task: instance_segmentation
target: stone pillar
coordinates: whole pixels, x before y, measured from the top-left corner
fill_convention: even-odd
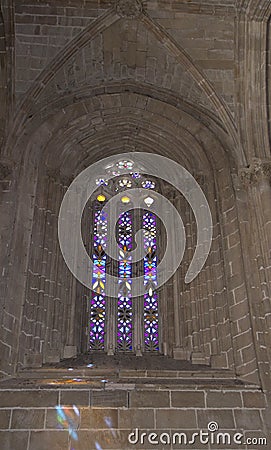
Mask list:
[[[239,219],[241,223],[243,256],[245,270],[252,330],[253,332],[254,343],[251,343],[255,348],[257,364],[260,380],[263,389],[271,390],[270,364],[271,366],[271,266],[270,262],[271,256],[270,252],[271,244],[271,187],[270,183],[271,175],[271,160],[262,160],[258,158],[253,158],[250,166],[239,170],[239,180],[235,177],[237,194],[239,198],[239,210],[242,215]]]

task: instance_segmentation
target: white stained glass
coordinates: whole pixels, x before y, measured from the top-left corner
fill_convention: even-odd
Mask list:
[[[123,179],[119,180],[119,183],[120,187],[124,187],[129,188],[133,185],[132,184],[131,180],[124,178],[126,179]]]
[[[144,199],[144,203],[149,207],[153,204],[154,200],[152,197],[148,197]]]
[[[154,189],[155,187],[155,182],[154,182],[150,180],[144,180],[142,183],[142,187],[146,189]]]
[[[123,161],[119,161],[116,165],[119,169],[126,169],[131,170],[133,167],[134,163],[132,161],[122,160]]]
[[[106,186],[108,185],[108,181],[107,180],[102,178],[98,178],[97,180],[96,178],[96,185],[99,186]]]

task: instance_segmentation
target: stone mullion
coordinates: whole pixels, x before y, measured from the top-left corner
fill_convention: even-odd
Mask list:
[[[117,320],[118,298],[118,282],[119,262],[115,260],[116,272],[113,269],[113,264],[111,264],[111,268],[110,275],[115,277],[113,283],[117,283],[114,290],[115,292],[115,297],[106,297],[106,333],[105,350],[108,355],[114,355],[116,348],[117,340],[116,342],[117,324]],[[119,216],[119,211],[113,211],[109,209],[108,217],[111,217],[112,222],[116,223],[116,220]]]
[[[144,295],[133,297],[133,348],[137,356],[141,356],[145,350],[144,329]],[[135,234],[134,230],[143,230],[143,211],[139,210],[140,211],[139,215],[135,209],[133,216],[133,223],[132,227],[134,236]],[[132,273],[132,277],[133,276],[139,277],[139,268],[137,264],[137,269],[135,269],[135,273]],[[144,264],[144,258],[139,263]],[[143,268],[143,274],[144,272],[144,266]]]
[[[59,277],[59,272],[58,231],[58,215],[57,213],[59,205],[60,199],[60,185],[55,179],[52,182],[55,194],[53,198],[52,205],[51,221],[52,221],[51,227],[52,239],[51,237],[52,249],[52,255],[50,269],[50,292],[54,298],[54,320],[52,333],[53,335],[53,345],[54,349],[57,349],[59,353],[59,358],[61,355],[61,324],[60,322],[63,317],[60,313],[61,307],[61,296],[57,295],[59,294],[57,285]]]
[[[191,353],[193,350],[193,310],[191,298],[191,285],[185,284],[183,278],[183,283],[185,291],[185,296],[186,302],[185,307],[186,319],[187,329],[187,333],[186,337],[187,341],[186,346]],[[184,268],[186,273],[189,267],[191,260],[193,256],[192,231],[191,216],[191,211],[186,206],[186,218],[187,222],[186,227],[187,247],[186,258]]]
[[[168,352],[168,329],[167,306],[167,288],[165,283],[159,290],[159,304],[160,326],[160,344],[162,348],[162,353],[167,356]],[[159,244],[160,258],[162,258],[165,252],[167,236],[164,228],[161,228],[159,237],[160,237]],[[158,275],[159,277],[159,272]]]
[[[67,308],[69,312],[69,328],[65,342],[67,347],[65,353],[71,355],[71,354],[75,355],[78,349],[79,352],[85,352],[89,350],[89,332],[90,328],[89,323],[89,303],[92,291],[86,287],[77,282],[70,272],[67,275],[67,284],[69,287],[70,296]],[[86,237],[87,251],[90,256],[90,258],[93,262],[92,251],[93,236],[91,231],[92,217],[92,209],[88,207],[88,203],[87,203],[86,208],[88,208],[87,220],[82,221],[82,236]],[[89,279],[91,285],[92,274],[90,270]]]
[[[59,340],[59,334],[57,321],[58,305],[58,293],[56,288],[57,272],[56,274],[57,269],[56,248],[57,242],[55,238],[54,218],[54,214],[56,199],[55,190],[56,192],[56,183],[55,179],[50,179],[50,194],[53,193],[50,196],[49,223],[47,223],[48,261],[47,267],[48,291],[50,302],[50,308],[51,312],[50,319],[50,347],[53,353],[52,358],[57,361],[60,357],[58,346]],[[49,324],[47,321],[47,327]]]
[[[211,341],[208,337],[209,331],[208,333],[209,325],[209,316],[205,314],[205,310],[204,305],[205,301],[204,296],[205,295],[204,288],[204,278],[203,276],[204,270],[203,268],[196,278],[197,294],[198,300],[199,322],[199,331],[201,351],[205,356],[210,357],[210,347],[206,354],[206,343],[208,347]]]
[[[58,340],[57,337],[58,334],[57,329],[57,310],[58,308],[56,303],[57,301],[57,295],[55,287],[56,281],[56,270],[57,266],[56,261],[55,247],[54,234],[54,224],[53,217],[56,198],[55,194],[56,184],[55,179],[50,179],[49,183],[50,185],[50,194],[52,191],[53,195],[50,198],[49,223],[47,223],[48,229],[47,237],[48,247],[48,265],[47,271],[48,287],[49,299],[51,299],[51,308],[52,312],[50,320],[50,335],[51,333],[50,342],[50,346],[53,351],[57,350],[55,346]]]
[[[196,294],[197,296],[196,281],[194,279],[190,285],[191,314],[192,312],[192,353],[196,353],[200,352],[200,343],[198,331],[199,326],[198,321],[198,308]],[[190,213],[191,235],[191,247],[189,253],[189,261],[192,262],[193,254],[195,249],[196,243],[195,237],[196,233],[194,217],[191,208]]]
[[[36,315],[36,321],[35,330],[36,342],[35,347],[37,347],[37,343],[39,340],[39,352],[41,351],[40,340],[42,337],[42,322],[44,313],[43,309],[44,295],[43,283],[44,279],[42,277],[43,272],[42,268],[43,254],[43,233],[45,226],[45,219],[44,214],[47,196],[48,185],[47,185],[46,178],[44,183],[40,183],[36,193],[36,213],[34,214],[34,218],[32,236],[33,241],[32,242],[30,258],[28,266],[31,271],[35,273],[34,277],[36,278],[36,286],[35,293],[31,294],[31,298],[34,304],[37,304]],[[26,355],[25,364],[30,366],[34,363],[32,360],[34,356],[33,354],[36,350],[22,341],[21,343],[22,351],[26,351]],[[31,286],[29,286],[29,291],[31,292]]]
[[[58,246],[58,272],[57,277],[58,295],[60,299],[63,299],[63,322],[61,325],[63,352],[64,357],[68,357],[75,356],[77,351],[76,346],[80,347],[81,343],[82,334],[80,333],[82,324],[81,325],[81,320],[78,326],[80,304],[77,297],[81,297],[81,285],[77,283],[77,281],[68,268],[61,252],[60,246]],[[59,197],[56,205],[56,209],[59,213],[60,206],[69,184],[71,180],[63,178],[60,174],[60,184]],[[80,205],[71,204],[67,207],[70,214],[70,220],[74,220],[72,216],[77,214]],[[64,236],[65,239],[70,239],[70,245],[74,247],[74,258],[77,258],[76,249],[70,236]],[[58,213],[57,215],[57,228],[58,226]]]
[[[167,283],[164,283],[159,290],[159,314],[160,318],[159,322],[160,328],[160,337],[159,335],[161,350],[164,355],[169,355],[169,336],[168,305],[167,298],[168,300],[167,289]],[[158,250],[159,248],[159,257],[158,261],[160,262],[164,256],[168,239],[167,231],[164,226],[160,226],[158,239],[159,243]],[[161,191],[160,193],[165,197],[168,197],[168,192],[167,187],[162,183],[160,187]],[[159,279],[159,271],[158,273],[158,281]],[[164,222],[161,220],[162,224]]]
[[[200,291],[202,300],[201,301],[201,312],[203,320],[202,320],[204,328],[202,332],[203,346],[203,351],[205,358],[209,359],[213,352],[212,342],[216,340],[216,336],[212,340],[212,329],[211,325],[212,321],[212,313],[209,307],[209,301],[207,289],[207,278],[206,273],[207,269],[205,266],[201,271],[199,275],[200,283]]]
[[[227,315],[221,305],[221,301],[220,297],[224,297],[224,287],[220,281],[220,279],[223,280],[223,271],[221,274],[221,266],[217,267],[213,260],[212,252],[209,257],[210,262],[206,270],[207,274],[206,278],[208,302],[210,321],[210,331],[211,339],[212,359],[218,355],[220,355],[222,350],[221,334],[223,334],[221,327],[225,328],[223,322],[219,322],[219,313],[217,309],[219,303],[220,317],[227,318]],[[218,252],[222,261],[222,256],[218,247],[216,243],[218,236],[213,240],[213,247],[217,247],[215,250],[216,254]]]
[[[207,299],[210,333],[211,357],[211,363],[214,364],[214,360],[221,354],[221,348],[219,336],[221,332],[218,328],[218,317],[217,306],[219,305],[221,310],[221,296],[225,297],[223,293],[225,283],[224,276],[224,271],[221,262],[223,258],[220,251],[221,236],[219,226],[219,221],[217,209],[217,204],[214,200],[216,194],[213,190],[212,185],[208,184],[205,189],[208,191],[209,205],[211,211],[213,222],[215,222],[215,226],[213,226],[213,234],[211,250],[207,261],[207,265],[204,272],[206,283]],[[223,317],[227,317],[226,312]],[[220,327],[223,326],[221,322]]]
[[[173,290],[174,312],[174,346],[176,349],[181,347],[181,343],[180,320],[180,307],[179,282],[178,271],[176,271],[173,276]],[[174,201],[174,205],[180,215],[181,204],[181,200],[180,196],[177,196]],[[175,251],[174,248],[174,243],[178,238],[177,234],[177,230],[174,230],[173,249],[171,250]]]
[[[41,287],[42,277],[41,279],[42,271],[42,257],[44,240],[45,220],[45,214],[47,198],[48,182],[46,177],[43,177],[39,185],[38,191],[36,195],[37,208],[36,213],[34,217],[34,224],[35,230],[34,235],[35,233],[37,241],[36,246],[33,241],[32,247],[33,247],[32,259],[32,263],[36,265],[31,268],[35,273],[37,272],[38,276],[37,281],[39,286],[36,293],[37,297],[37,311],[35,336],[39,338],[39,348],[34,349],[40,353],[42,352],[42,332],[43,330],[42,323],[44,312],[44,291],[42,291]]]
[[[52,264],[53,257],[51,243],[52,245],[52,240],[51,233],[52,235],[51,214],[51,206],[52,198],[54,198],[54,183],[50,175],[48,177],[48,183],[47,204],[45,216],[45,220],[44,247],[43,262],[45,263],[43,271],[43,275],[45,278],[45,287],[44,292],[47,299],[45,322],[45,353],[43,356],[44,362],[51,362],[51,355],[54,359],[52,345],[52,337],[53,309],[53,294],[51,286]]]
[[[81,285],[78,284],[75,278],[66,265],[59,246],[59,259],[61,263],[58,278],[59,280],[61,277],[61,283],[59,287],[60,293],[60,298],[63,298],[64,319],[63,320],[63,333],[64,337],[63,341],[65,344],[64,351],[65,353],[65,347],[74,347],[77,340],[81,341],[81,332],[78,336],[78,327],[81,327],[81,319],[79,322],[80,310],[80,302],[78,296],[81,300]],[[69,182],[64,180],[61,182],[62,190],[57,209],[59,210],[63,198],[68,187]],[[70,215],[77,215],[80,211],[80,204],[71,204],[69,207]],[[76,249],[73,242],[72,237],[66,236],[64,237],[70,239],[70,244],[74,249],[73,254],[75,259],[77,258]],[[75,355],[75,349],[73,349],[74,353]],[[73,220],[72,216],[70,220]]]
[[[23,316],[22,322],[20,343],[19,356],[19,363],[29,365],[33,364],[30,358],[30,353],[33,353],[35,345],[34,342],[34,333],[36,336],[36,327],[34,325],[32,341],[32,345],[29,341],[29,333],[28,324],[30,319],[30,315],[34,312],[37,316],[37,310],[35,306],[36,304],[38,307],[38,287],[33,290],[32,282],[38,281],[36,276],[29,272],[34,272],[34,266],[32,266],[32,262],[37,261],[35,264],[35,274],[40,272],[37,266],[40,262],[41,258],[39,257],[40,249],[37,233],[39,229],[40,220],[36,220],[40,210],[36,205],[34,212],[34,218],[32,230],[32,240],[30,248],[30,255],[27,272],[28,274],[26,285],[26,292],[24,301]],[[36,192],[36,197],[38,196],[38,192]]]
[[[60,328],[61,338],[63,349],[67,346],[72,345],[74,334],[74,327],[71,326],[71,321],[70,319],[73,315],[74,311],[74,307],[75,301],[71,301],[71,295],[75,299],[76,295],[76,291],[73,289],[68,289],[72,284],[70,280],[74,278],[67,267],[61,252],[60,246],[58,242],[58,234],[56,237],[57,242],[56,253],[57,266],[56,281],[56,296],[60,298],[62,307],[61,309],[62,313],[62,322],[59,326]],[[56,218],[56,230],[58,230],[58,215],[62,200],[65,194],[66,190],[65,182],[60,179],[57,202],[56,203],[56,209],[57,213]],[[69,293],[70,295],[66,295]]]

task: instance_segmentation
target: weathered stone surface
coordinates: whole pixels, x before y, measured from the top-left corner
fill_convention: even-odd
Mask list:
[[[211,407],[209,408],[216,407],[227,408],[242,407],[242,403],[241,394],[238,392],[230,392],[226,391],[226,392],[219,391],[217,392],[209,392],[207,395],[206,404],[207,402],[207,407]]]
[[[156,391],[147,391],[141,390],[143,391],[137,391],[131,392],[130,397],[130,403],[131,407],[151,407],[160,408],[169,407],[170,405],[169,392],[165,391],[160,392]]]
[[[262,429],[262,423],[259,411],[255,410],[244,409],[242,410],[235,410],[234,413],[237,427],[241,429],[250,430],[258,430]]]
[[[132,409],[125,409],[119,410],[119,429],[133,429],[137,428],[141,429],[145,428],[154,429],[155,427],[154,410],[152,409],[130,408]]]
[[[177,392],[172,392],[171,397],[172,406],[174,407],[189,408],[204,408],[205,406],[205,394],[204,392],[186,391],[175,391]]]
[[[1,407],[45,407],[50,406],[52,407],[58,404],[58,392],[54,391],[37,391],[33,390],[25,391],[19,390],[17,391],[0,391],[0,401]]]
[[[82,408],[81,411],[80,429],[106,429],[111,428],[115,429],[118,428],[118,409],[95,408],[91,409]]]
[[[156,416],[156,420],[157,428],[174,429],[172,428],[181,429],[196,429],[197,426],[196,421],[196,412],[192,410],[181,410],[166,409],[162,410],[157,410]]]
[[[208,409],[204,410],[199,410],[197,411],[198,423],[199,427],[203,429],[207,429],[208,423],[212,422],[216,422],[219,424],[219,428],[222,429],[234,429],[235,425],[234,422],[233,411],[230,409],[218,410],[220,409]]]
[[[121,369],[121,386],[116,380],[116,373],[97,371],[91,385],[92,391],[74,388],[72,373],[58,372],[60,378],[71,376],[71,389],[40,386],[34,389],[14,388],[0,392],[0,426],[5,430],[11,425],[11,432],[2,434],[0,446],[7,450],[33,450],[68,447],[67,431],[57,431],[55,405],[78,406],[81,411],[82,438],[77,445],[83,447],[88,440],[93,449],[97,441],[102,448],[127,448],[127,429],[137,424],[150,428],[181,425],[206,428],[209,421],[217,421],[221,429],[270,429],[270,398],[271,386],[270,366],[271,322],[270,256],[271,240],[270,134],[271,116],[271,44],[270,1],[198,0],[188,1],[86,0],[18,0],[0,3],[0,142],[1,149],[0,168],[0,306],[1,316],[0,339],[0,376],[16,375],[27,367],[37,368],[46,363],[54,363],[88,350],[89,290],[77,283],[65,265],[58,244],[58,213],[64,193],[76,174],[99,159],[124,151],[156,152],[174,159],[193,174],[207,197],[213,220],[213,239],[209,257],[199,276],[189,284],[184,283],[185,274],[193,258],[199,233],[189,202],[161,182],[161,190],[176,207],[183,219],[186,237],[186,248],[181,266],[159,293],[161,351],[196,369],[185,373],[153,369],[150,354],[148,367],[135,371]],[[90,428],[108,426],[106,418],[123,431],[116,440],[108,427],[103,434]],[[109,384],[100,390],[102,378],[110,378]],[[161,230],[157,246],[167,241]],[[42,427],[46,415],[47,432],[34,431]],[[178,377],[188,384],[183,391],[177,381]],[[89,222],[85,227],[89,239],[91,226]]]
[[[88,390],[77,391],[75,390],[64,390],[60,391],[60,404],[68,406],[69,405],[85,406],[89,406],[90,402],[90,391]]]
[[[0,429],[8,429],[9,427],[11,412],[11,410],[7,410],[4,409],[0,410]]]
[[[29,450],[48,450],[48,448],[53,448],[56,450],[62,450],[68,446],[68,431],[62,430],[56,431],[32,431],[30,434]]]
[[[125,391],[121,390],[118,390],[114,391],[93,391],[91,395],[91,406],[96,407],[127,407],[128,405],[128,393]]]
[[[265,408],[266,406],[266,400],[264,394],[261,392],[243,392],[242,395],[245,409],[246,408]]]
[[[24,429],[26,430],[31,429],[44,429],[45,413],[45,409],[14,409],[12,412],[11,429]]]
[[[1,445],[3,449],[8,450],[27,449],[28,443],[28,431],[18,431],[12,432],[4,431],[0,431],[0,435]]]

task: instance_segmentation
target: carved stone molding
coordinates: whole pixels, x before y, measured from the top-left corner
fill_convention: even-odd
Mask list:
[[[0,180],[3,180],[7,178],[12,172],[14,167],[14,163],[12,161],[8,160],[0,160]]]
[[[141,1],[139,0],[116,0],[116,10],[118,14],[122,17],[129,18],[136,18],[140,16],[142,14],[143,10],[143,6]]]
[[[243,168],[239,170],[239,175],[241,183],[245,186],[254,185],[263,180],[271,180],[271,160],[268,159],[264,160],[257,158],[253,158],[251,163],[248,168]]]

